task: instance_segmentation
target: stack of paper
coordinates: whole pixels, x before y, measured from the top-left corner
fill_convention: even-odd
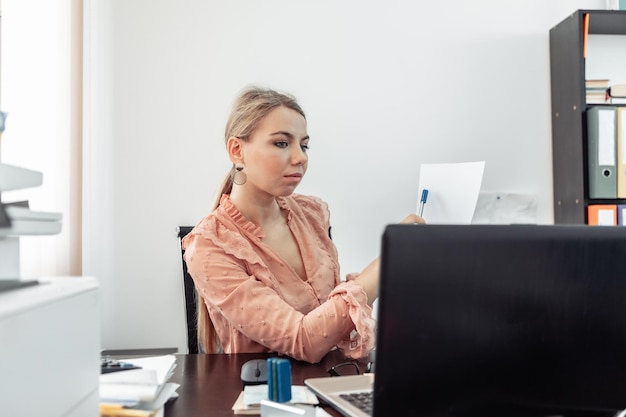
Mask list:
[[[162,414],[164,405],[169,399],[177,396],[176,391],[179,385],[174,383],[168,382],[176,366],[176,359],[174,355],[165,355],[161,356],[123,359],[118,361],[131,363],[142,368],[110,373],[100,375],[100,408],[102,417],[113,417],[129,415],[138,416],[157,416]]]
[[[268,384],[261,384],[259,385],[247,385],[240,394],[232,408],[235,415],[260,415],[261,411],[261,400],[268,400]],[[300,404],[317,405],[319,402],[317,397],[307,387],[300,385],[292,385],[292,399],[286,404]]]

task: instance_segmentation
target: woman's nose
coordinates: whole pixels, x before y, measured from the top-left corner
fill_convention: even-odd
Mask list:
[[[295,165],[299,165],[304,163],[308,160],[308,156],[304,149],[303,149],[299,147],[294,147],[294,151],[292,155],[292,160]]]

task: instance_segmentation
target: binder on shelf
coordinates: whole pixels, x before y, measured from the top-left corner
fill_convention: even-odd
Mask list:
[[[626,226],[626,204],[618,204],[617,207],[617,225],[624,226]]]
[[[626,107],[616,107],[616,129],[617,151],[617,198],[626,198]]]
[[[599,204],[595,205],[590,205],[587,207],[588,213],[588,224],[596,226],[612,226],[617,225],[617,205],[613,204]]]
[[[616,110],[615,106],[594,106],[587,109],[588,149],[588,167],[589,189],[589,198],[594,199],[613,199],[617,198],[616,152],[616,128],[615,124],[616,114]]]

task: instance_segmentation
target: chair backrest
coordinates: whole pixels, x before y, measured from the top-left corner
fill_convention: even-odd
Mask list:
[[[186,263],[184,259],[184,250],[182,247],[182,239],[194,228],[191,226],[180,226],[177,228],[181,254],[183,277],[184,299],[186,311],[187,337],[188,353],[195,354],[199,353],[198,347],[197,328],[197,295],[194,282],[191,276],[189,275]]]

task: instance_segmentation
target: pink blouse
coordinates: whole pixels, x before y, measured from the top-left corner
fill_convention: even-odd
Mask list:
[[[228,195],[223,195],[219,207],[199,222],[183,241],[186,262],[198,292],[205,302],[225,353],[260,352],[274,352],[313,363],[319,362],[325,354],[337,346],[347,357],[358,358],[366,356],[374,346],[376,325],[363,288],[352,280],[356,274],[349,274],[346,281],[341,281],[336,247],[329,236],[330,214],[326,203],[315,197],[294,194],[276,199],[280,207],[286,213],[287,223],[300,249],[307,278],[305,282],[272,248],[263,242],[264,233],[262,229],[246,219],[232,203]]]

